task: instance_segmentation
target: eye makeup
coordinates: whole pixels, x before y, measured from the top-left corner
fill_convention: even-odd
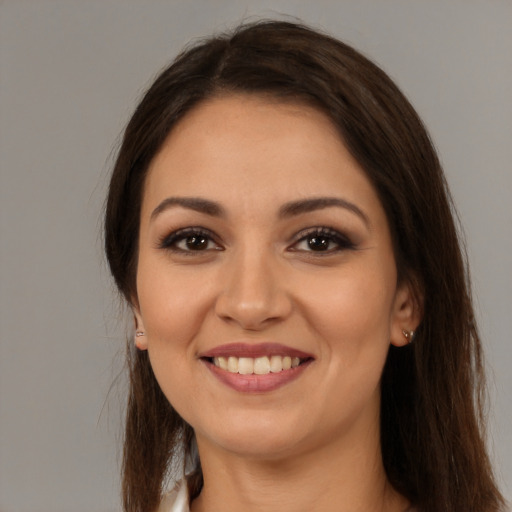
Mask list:
[[[214,250],[223,250],[223,247],[217,242],[217,238],[210,230],[197,226],[190,226],[176,230],[160,238],[157,244],[157,248],[179,253],[196,253]]]
[[[348,236],[333,228],[324,226],[318,226],[304,229],[296,235],[296,241],[287,249],[290,251],[313,252],[320,256],[333,254],[345,250],[351,250],[357,248]]]

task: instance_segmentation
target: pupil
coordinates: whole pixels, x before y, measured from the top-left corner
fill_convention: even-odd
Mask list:
[[[200,235],[192,235],[194,236],[189,236],[186,240],[186,244],[189,249],[194,250],[201,250],[206,248],[208,243],[207,237]]]
[[[325,237],[314,236],[314,237],[309,238],[308,243],[310,249],[314,251],[318,251],[327,250],[329,245],[329,238]]]

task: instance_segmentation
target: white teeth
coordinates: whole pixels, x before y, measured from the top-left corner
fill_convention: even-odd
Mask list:
[[[239,374],[248,375],[253,373],[254,369],[254,359],[250,358],[239,358],[238,363],[238,372]]]
[[[228,359],[224,357],[223,357],[214,358],[218,361],[214,363],[216,364],[215,365],[220,367],[220,368],[224,370],[228,370]]]
[[[264,355],[264,357],[255,358],[254,361],[254,373],[258,375],[264,375],[270,373],[270,362],[268,357]]]
[[[272,355],[270,359],[270,372],[275,373],[277,373],[283,370],[282,359],[282,357],[278,355]]]
[[[228,357],[216,357],[212,359],[215,366],[231,373],[238,373],[244,375],[256,374],[257,375],[265,375],[271,373],[278,373],[284,370],[288,370],[299,366],[301,362],[299,357],[273,355],[254,358],[242,357],[240,358],[232,356]]]
[[[228,364],[227,362],[228,367],[227,370],[232,373],[238,373],[238,358],[234,357],[229,357],[228,360]]]

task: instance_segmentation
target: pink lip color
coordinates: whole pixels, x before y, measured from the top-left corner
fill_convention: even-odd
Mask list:
[[[247,344],[243,342],[219,346],[200,354],[200,358],[216,378],[226,385],[239,392],[258,394],[273,391],[298,378],[314,359],[312,355],[286,346],[274,343]],[[262,375],[244,375],[227,371],[217,367],[208,359],[215,357],[249,357],[254,358],[273,355],[297,357],[306,360],[297,367],[279,372]]]

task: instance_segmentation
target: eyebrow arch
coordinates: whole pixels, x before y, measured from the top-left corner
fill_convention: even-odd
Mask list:
[[[152,220],[161,213],[166,210],[173,207],[181,207],[189,209],[212,216],[217,217],[225,216],[225,212],[221,205],[213,201],[202,198],[192,197],[168,197],[161,202],[153,211],[151,214],[151,220]]]
[[[365,224],[367,228],[370,228],[371,224],[367,215],[356,205],[344,199],[336,197],[319,197],[315,198],[310,198],[302,200],[293,201],[285,204],[279,209],[279,217],[289,217],[311,212],[317,210],[333,207],[338,207],[348,210],[358,216]]]

